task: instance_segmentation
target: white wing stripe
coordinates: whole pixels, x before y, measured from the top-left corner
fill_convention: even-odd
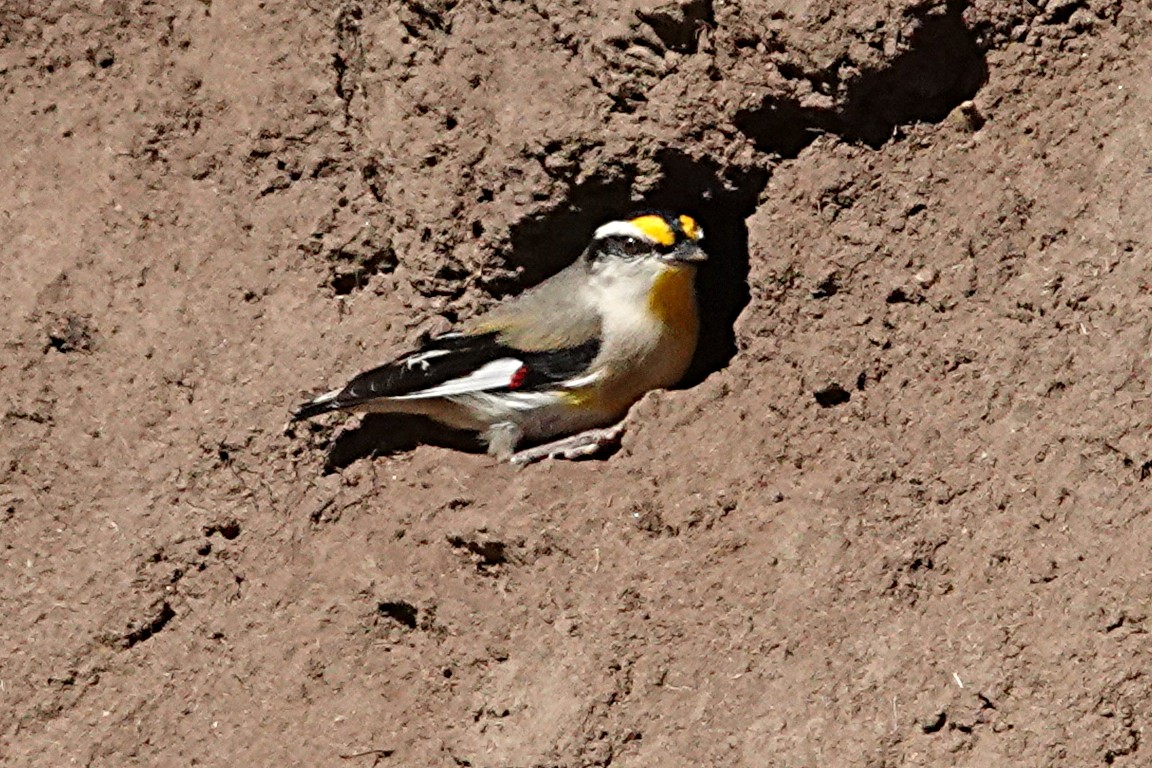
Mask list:
[[[508,386],[516,373],[524,365],[520,360],[512,358],[503,358],[485,364],[473,372],[463,377],[451,380],[430,388],[391,398],[396,400],[419,399],[464,394]]]
[[[403,363],[409,371],[417,366],[426,371],[429,367],[428,360],[451,354],[451,350],[434,350],[412,355],[405,359]]]
[[[344,388],[338,388],[330,391],[316,397],[310,401],[309,405],[318,405],[332,401],[336,399],[344,392]]]
[[[562,386],[566,388],[573,389],[588,386],[596,382],[603,377],[606,371],[602,369],[588,374],[567,380],[563,382]]]

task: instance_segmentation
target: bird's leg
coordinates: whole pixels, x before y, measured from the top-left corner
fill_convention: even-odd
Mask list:
[[[575,435],[514,453],[507,460],[514,465],[525,465],[549,458],[562,458],[570,460],[592,455],[605,447],[618,444],[625,429],[623,421],[613,427],[589,430]]]
[[[515,454],[515,447],[522,438],[522,431],[513,422],[503,422],[492,425],[484,434],[483,438],[487,444],[487,451],[499,461],[509,461],[513,459]]]

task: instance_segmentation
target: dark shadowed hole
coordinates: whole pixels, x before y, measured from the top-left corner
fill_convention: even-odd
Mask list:
[[[938,732],[943,728],[947,721],[947,712],[941,709],[940,711],[921,722],[921,729],[926,734],[930,734]]]
[[[127,631],[120,640],[123,648],[130,648],[151,638],[164,629],[169,622],[177,616],[167,599],[155,606],[155,614],[146,618],[138,623]]]
[[[476,556],[478,567],[492,567],[507,563],[509,560],[508,545],[500,541],[471,538],[457,535],[449,535],[446,540],[453,548],[466,550]]]
[[[710,258],[700,271],[697,280],[697,291],[701,315],[701,332],[696,357],[679,387],[695,386],[712,373],[726,367],[736,352],[735,322],[750,300],[748,281],[749,267],[748,232],[745,221],[755,210],[758,198],[768,181],[769,174],[765,168],[725,169],[712,160],[698,160],[668,149],[658,157],[664,170],[663,179],[643,201],[644,206],[688,214],[699,222],[705,232],[704,247]]]
[[[742,111],[736,115],[736,126],[762,150],[787,158],[795,157],[822,132],[832,133],[849,140],[879,148],[891,137],[896,126],[921,121],[935,123],[944,119],[953,109],[974,96],[987,79],[987,60],[963,20],[967,2],[950,2],[944,14],[924,16],[910,40],[908,50],[896,58],[885,68],[866,73],[846,84],[844,94],[835,109],[806,108],[793,99],[768,98],[756,108]]]
[[[841,405],[850,401],[851,397],[851,393],[838,383],[832,382],[814,391],[814,398],[819,405],[824,408],[829,408]]]
[[[349,243],[346,247],[335,250],[327,257],[331,264],[330,271],[329,284],[337,295],[347,295],[365,286],[372,277],[378,274],[391,272],[396,267],[398,260],[390,244],[378,244],[369,238],[363,242]]]
[[[573,188],[564,207],[525,219],[511,228],[509,265],[520,269],[518,280],[505,284],[489,284],[486,288],[496,296],[518,293],[525,288],[536,285],[574,262],[586,246],[595,227],[619,216],[633,207],[630,196],[631,176],[611,179],[594,178]]]
[[[827,110],[801,107],[792,100],[774,100],[769,98],[755,109],[739,111],[734,119],[737,128],[752,139],[757,149],[787,159],[794,158],[822,132],[836,132],[836,117]]]
[[[205,526],[203,530],[205,536],[210,536],[217,533],[227,540],[234,540],[241,534],[241,525],[236,519],[227,519],[222,521]]]
[[[689,0],[683,4],[668,3],[649,10],[640,9],[636,11],[637,17],[650,27],[667,49],[683,53],[694,53],[697,49],[701,30],[715,26],[715,18],[711,0]]]
[[[860,141],[876,147],[888,140],[897,125],[920,121],[935,123],[944,119],[955,107],[974,96],[987,79],[986,60],[973,35],[964,24],[963,15],[967,3],[951,2],[945,14],[926,17],[912,37],[908,51],[895,59],[890,67],[863,75],[849,86],[840,118],[842,135],[847,139]]]
[[[393,620],[398,623],[411,629],[416,628],[417,624],[418,611],[417,607],[406,601],[383,601],[378,604],[377,609],[379,614]]]

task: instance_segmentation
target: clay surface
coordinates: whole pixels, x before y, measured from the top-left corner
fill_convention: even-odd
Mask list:
[[[13,766],[719,766],[1139,766],[1151,763],[1152,415],[1152,5],[1138,0],[630,0],[307,0],[45,0],[0,4],[0,763]],[[651,395],[632,410],[621,450],[606,458],[514,469],[412,421],[329,417],[284,431],[290,407],[566,266],[600,222],[651,205],[692,213],[703,223],[712,259],[700,282],[707,313],[702,350],[683,387]]]

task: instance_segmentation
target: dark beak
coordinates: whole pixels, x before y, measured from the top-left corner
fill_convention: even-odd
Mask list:
[[[707,255],[698,243],[689,240],[680,243],[671,251],[663,256],[665,260],[670,262],[697,263],[703,262],[707,260]]]

